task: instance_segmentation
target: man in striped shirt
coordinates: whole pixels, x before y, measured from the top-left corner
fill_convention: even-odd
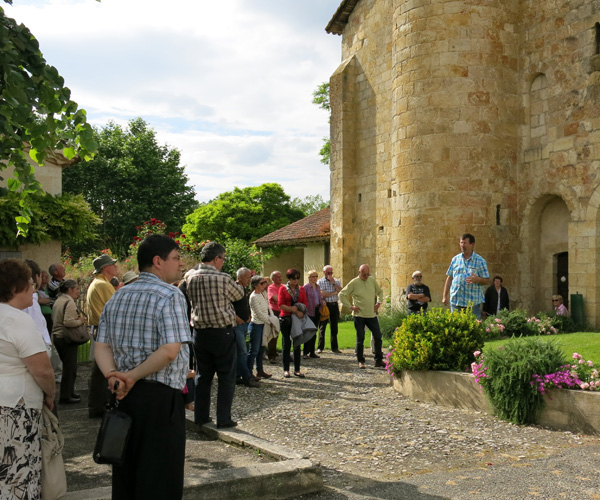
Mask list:
[[[188,323],[185,297],[179,289],[171,284],[180,278],[182,265],[178,244],[166,235],[155,234],[147,237],[140,245],[137,256],[140,274],[137,281],[119,289],[106,304],[101,315],[95,351],[95,361],[120,401],[119,409],[130,415],[134,422],[128,442],[123,466],[113,466],[112,500],[126,500],[136,498],[182,498],[186,435],[184,399],[182,394],[189,368],[189,344],[192,340]],[[115,392],[115,382],[119,383]]]
[[[490,284],[490,279],[486,261],[478,254],[474,252],[475,238],[472,234],[466,233],[461,237],[460,242],[461,253],[453,258],[446,274],[447,276],[444,288],[442,301],[444,305],[450,304],[451,311],[461,310],[470,306],[477,319],[481,320],[481,305],[484,301],[484,287]]]
[[[221,272],[225,259],[225,248],[217,242],[210,242],[203,247],[201,254],[201,264],[197,270],[189,274],[186,280],[188,298],[191,304],[191,323],[195,331],[195,341],[194,345],[198,366],[198,377],[195,396],[195,424],[202,424],[210,422],[210,397],[212,381],[216,372],[218,378],[218,389],[216,415],[218,428],[234,427],[238,424],[231,417],[231,408],[235,391],[237,351],[234,327],[236,323],[236,314],[232,303],[241,299],[244,295],[244,289],[231,278],[227,273]]]

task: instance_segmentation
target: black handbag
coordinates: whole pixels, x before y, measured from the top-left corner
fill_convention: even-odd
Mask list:
[[[110,464],[120,466],[124,462],[127,445],[132,425],[132,418],[124,412],[118,410],[118,401],[114,392],[110,397],[110,408],[104,413],[101,426],[97,438],[93,454],[93,461],[99,464]],[[115,385],[115,391],[117,386],[118,382]]]

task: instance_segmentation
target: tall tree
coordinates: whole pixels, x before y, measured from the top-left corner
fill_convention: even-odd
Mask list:
[[[42,167],[48,151],[61,150],[69,160],[77,155],[84,160],[90,159],[96,149],[92,128],[87,124],[85,111],[79,110],[77,104],[70,99],[70,90],[64,86],[64,81],[55,68],[47,64],[36,40],[27,27],[6,16],[4,11],[0,6],[0,172],[8,166],[14,166],[14,174],[7,182],[9,190],[19,195],[19,213],[15,218],[17,235],[25,236],[33,213],[29,195],[42,192],[41,186],[35,178],[35,170],[26,159],[27,151],[32,160]],[[4,0],[5,3],[12,4],[12,0]]]
[[[318,195],[309,195],[304,198],[294,198],[290,204],[295,208],[299,209],[307,216],[311,215],[329,206],[329,201],[323,199],[322,195],[316,194]]]
[[[329,82],[324,82],[318,86],[316,90],[313,93],[313,104],[315,104],[329,113],[329,122],[331,113],[330,100],[330,86]],[[329,166],[330,160],[330,137],[323,137],[323,145],[319,153],[321,157],[321,163]]]
[[[155,131],[141,117],[130,121],[127,129],[111,122],[105,127],[94,132],[99,146],[95,159],[84,165],[77,165],[66,170],[63,174],[63,191],[71,193],[81,193],[101,220],[100,241],[94,249],[84,249],[89,251],[100,248],[109,248],[120,256],[124,256],[136,232],[136,227],[145,221],[155,218],[162,220],[170,231],[178,231],[185,221],[185,217],[197,207],[193,188],[188,185],[188,178],[184,172],[184,167],[179,165],[180,155],[179,150],[157,143]]]
[[[256,187],[249,187],[242,189],[236,187],[233,191],[222,193],[213,200],[199,207],[187,218],[187,222],[182,229],[184,233],[196,241],[211,240],[219,241],[234,238],[250,242],[304,217],[304,213],[300,209],[290,206],[290,198],[278,183],[266,183]]]

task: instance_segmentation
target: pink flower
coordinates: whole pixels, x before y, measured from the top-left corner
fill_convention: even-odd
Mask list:
[[[589,361],[588,359],[587,364],[589,367],[593,367],[593,363],[590,359]]]
[[[482,352],[478,350],[479,351],[476,351],[472,354],[476,357],[478,357],[481,353]]]

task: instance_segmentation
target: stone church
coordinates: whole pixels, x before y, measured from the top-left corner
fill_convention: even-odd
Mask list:
[[[370,263],[372,273],[396,302],[400,300],[414,270],[421,270],[436,303],[440,303],[446,271],[452,257],[459,252],[459,236],[468,231],[476,236],[476,249],[487,261],[491,275],[501,274],[514,306],[534,312],[551,310],[551,294],[561,293],[570,305],[572,293],[582,297],[588,324],[600,328],[600,0],[343,0],[325,30],[342,38],[342,62],[331,78],[331,262],[346,283],[356,275],[359,264]]]

